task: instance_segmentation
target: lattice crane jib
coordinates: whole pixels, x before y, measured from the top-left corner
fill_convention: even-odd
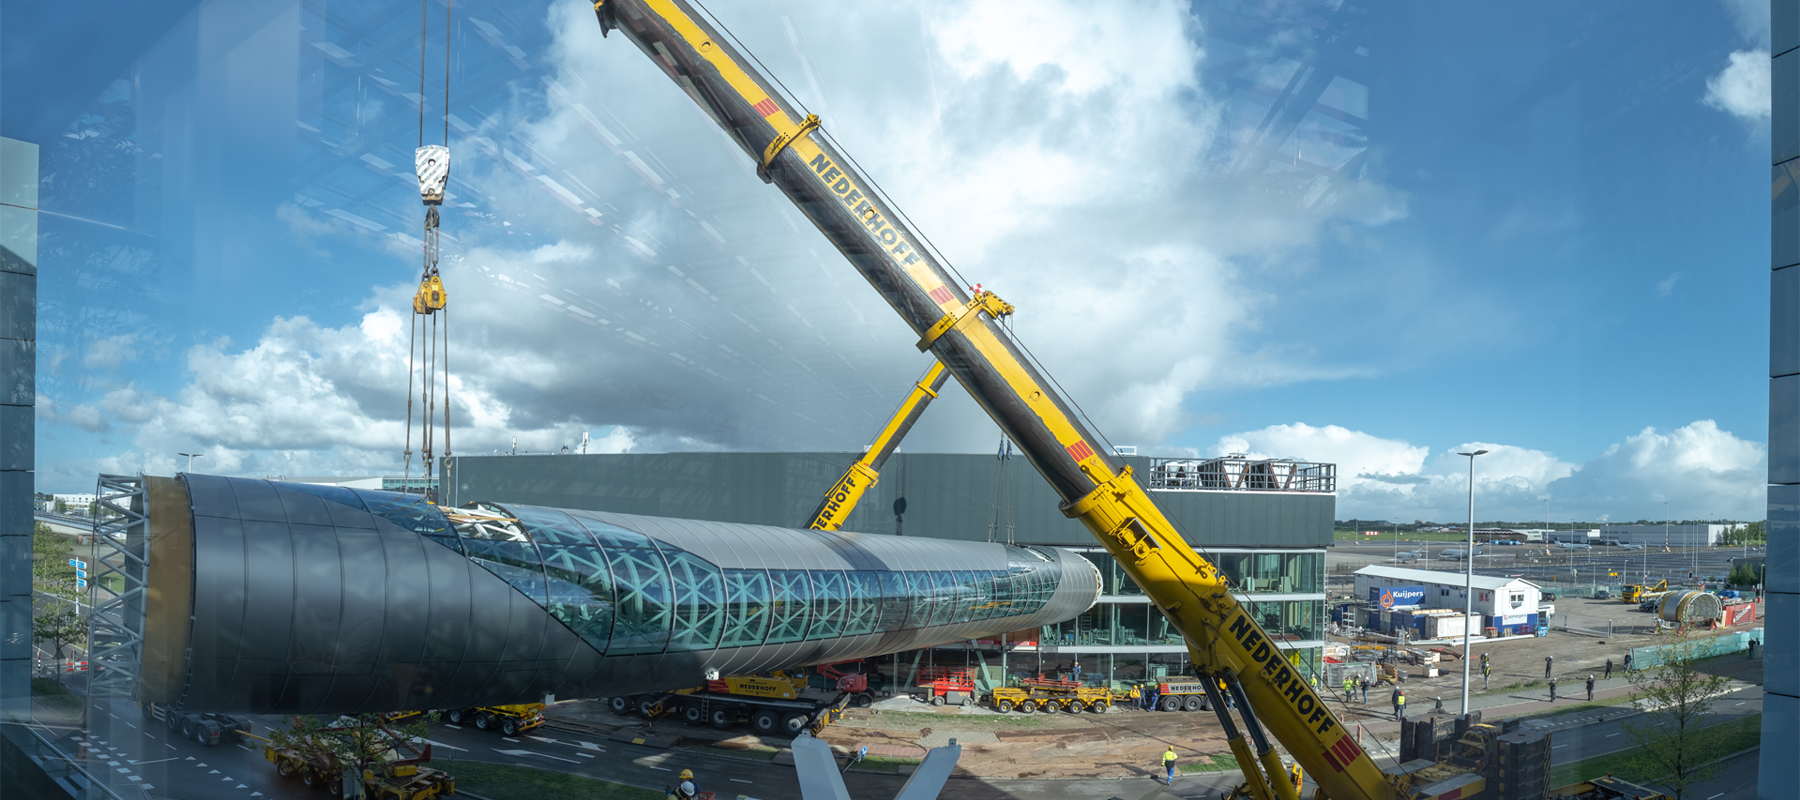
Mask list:
[[[97,486],[97,510],[93,522],[95,553],[88,575],[90,697],[134,698],[142,660],[149,551],[148,508],[143,476],[100,475]]]

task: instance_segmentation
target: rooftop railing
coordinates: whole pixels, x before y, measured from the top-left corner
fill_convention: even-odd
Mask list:
[[[1335,492],[1335,464],[1304,462],[1291,459],[1254,459],[1230,456],[1210,459],[1181,459],[1153,458],[1148,487],[1153,490],[1176,491],[1190,490],[1259,491],[1324,493]]]

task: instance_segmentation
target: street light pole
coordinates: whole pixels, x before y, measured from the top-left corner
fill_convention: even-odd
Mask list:
[[[200,457],[204,455],[203,453],[178,453],[178,456],[184,456],[188,458],[188,467],[187,471],[191,474],[193,459],[196,457]]]
[[[1465,715],[1469,712],[1470,653],[1470,633],[1467,621],[1472,614],[1473,595],[1472,590],[1472,581],[1474,550],[1473,479],[1474,457],[1488,453],[1485,449],[1479,449],[1473,452],[1457,454],[1469,458],[1469,498],[1468,547],[1465,565],[1465,612],[1463,620],[1464,636],[1462,659],[1463,675],[1461,698],[1461,713]]]

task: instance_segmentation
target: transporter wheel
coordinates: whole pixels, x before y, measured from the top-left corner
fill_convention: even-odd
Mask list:
[[[780,731],[782,735],[791,737],[796,736],[807,728],[808,715],[800,712],[789,712],[780,719]]]
[[[146,721],[150,721],[154,719],[154,714],[155,704],[152,702],[147,702],[142,704],[141,708],[143,716]]]
[[[1107,712],[1110,705],[1108,701],[1104,700],[1097,700],[1090,706],[1089,710],[1097,714],[1103,714]]]
[[[942,706],[945,702],[944,696],[940,695],[934,695],[929,699],[929,704],[935,706]]]
[[[165,714],[164,721],[167,729],[171,735],[175,735],[180,734],[180,725],[181,717],[172,709],[165,709]]]
[[[493,729],[494,725],[493,719],[487,712],[477,712],[474,718],[474,723],[476,728],[483,731],[489,731]]]
[[[873,696],[870,693],[865,692],[857,693],[854,697],[852,703],[855,707],[862,708],[868,708],[872,706],[874,702]]]
[[[1162,711],[1169,712],[1175,712],[1182,708],[1183,701],[1180,697],[1169,696],[1161,699],[1159,706]]]
[[[693,725],[701,724],[706,721],[706,715],[698,705],[691,705],[684,707],[683,712],[684,721],[688,724]]]
[[[277,771],[280,776],[284,778],[294,778],[297,770],[296,764],[292,760],[285,758],[281,758],[277,764]]]
[[[1038,709],[1038,702],[1032,699],[1026,699],[1019,704],[1018,708],[1021,713],[1026,714],[1030,714],[1035,713]]]
[[[192,715],[184,715],[181,719],[179,725],[179,732],[184,738],[195,739],[195,736],[197,728],[196,721]]]
[[[447,713],[447,720],[453,724],[464,724],[468,718],[467,712],[462,709],[453,709]]]
[[[652,717],[660,704],[653,698],[643,698],[638,701],[637,706],[638,711],[641,716],[648,718]]]
[[[770,709],[759,709],[752,716],[751,721],[753,730],[758,734],[767,735],[774,735],[780,729],[780,716]]]
[[[1078,714],[1085,710],[1084,705],[1079,699],[1066,701],[1060,710],[1066,713],[1074,714]]]
[[[1010,700],[1001,700],[996,705],[996,709],[998,712],[1003,714],[1012,712],[1014,708],[1014,703]]]
[[[301,780],[304,785],[310,788],[317,789],[322,788],[326,782],[323,776],[315,770],[311,769],[301,770]]]
[[[1201,710],[1202,706],[1201,698],[1197,696],[1188,696],[1183,703],[1183,711],[1193,712]]]
[[[736,709],[722,707],[712,709],[708,717],[709,724],[714,728],[723,729],[731,728],[736,719]]]
[[[517,720],[511,718],[507,718],[501,721],[500,728],[501,732],[507,736],[516,736],[519,731],[519,724]]]
[[[629,714],[633,705],[630,698],[626,696],[615,696],[608,699],[609,707],[614,714],[624,716]]]

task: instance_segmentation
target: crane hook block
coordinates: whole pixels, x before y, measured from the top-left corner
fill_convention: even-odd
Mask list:
[[[443,201],[447,183],[450,155],[448,148],[442,145],[425,145],[415,150],[415,165],[421,197],[424,204],[431,206],[440,205]]]
[[[416,314],[428,315],[446,307],[447,297],[445,290],[438,275],[434,274],[423,280],[413,300],[413,309]]]

